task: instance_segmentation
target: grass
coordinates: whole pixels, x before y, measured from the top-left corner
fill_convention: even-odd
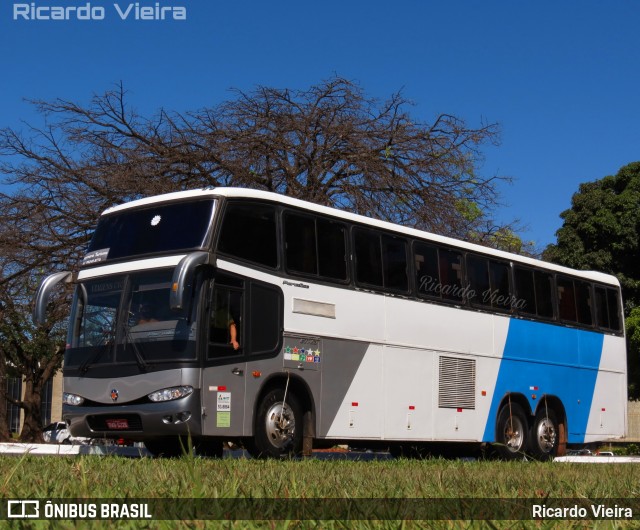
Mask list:
[[[442,460],[388,460],[366,461],[326,460],[299,460],[201,459],[186,456],[180,459],[134,459],[88,456],[63,458],[26,456],[21,458],[0,456],[0,485],[2,498],[37,499],[164,498],[190,500],[176,503],[183,507],[210,499],[260,498],[265,499],[369,498],[378,499],[482,497],[489,498],[539,499],[544,503],[553,498],[597,499],[606,498],[636,498],[640,496],[640,475],[635,464],[583,464]],[[279,528],[349,528],[355,526],[367,528],[398,528],[431,527],[431,523],[412,521],[240,521],[185,521],[178,524],[184,528],[237,528],[256,527]],[[497,521],[492,526],[503,528],[597,527],[602,528],[632,527],[634,523],[603,521],[565,522]],[[14,528],[86,528],[114,526],[113,522],[79,521],[14,521]],[[125,521],[114,524],[118,528],[176,528],[178,521]],[[439,521],[435,526],[443,528],[483,528],[487,522]],[[267,501],[261,507],[276,509]]]

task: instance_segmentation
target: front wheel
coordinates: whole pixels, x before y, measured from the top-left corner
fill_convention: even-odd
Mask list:
[[[541,460],[546,460],[557,454],[559,439],[559,426],[556,414],[552,409],[541,408],[537,413],[534,420],[531,431],[529,444],[532,455]]]
[[[254,455],[260,457],[279,457],[298,454],[302,451],[302,412],[301,407],[295,395],[289,391],[285,397],[283,389],[274,389],[267,393],[262,400],[257,412],[254,436]]]
[[[506,460],[511,460],[521,458],[525,455],[527,448],[527,440],[528,426],[525,414],[520,406],[516,403],[511,403],[504,406],[499,413],[496,422],[496,448],[500,456]]]

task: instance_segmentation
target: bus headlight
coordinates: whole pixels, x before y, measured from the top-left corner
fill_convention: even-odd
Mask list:
[[[189,395],[193,392],[193,387],[189,386],[177,386],[179,387],[174,387],[162,389],[154,392],[148,395],[149,399],[154,402],[160,402],[173,400],[185,397]]]
[[[69,405],[74,406],[78,406],[83,404],[84,402],[84,398],[78,395],[73,394],[64,392],[66,393],[63,393],[63,403]]]

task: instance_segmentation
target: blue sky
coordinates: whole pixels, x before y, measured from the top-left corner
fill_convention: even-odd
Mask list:
[[[113,6],[116,2],[123,11],[133,0],[89,0],[91,7],[104,7],[105,20],[83,21],[13,20],[15,0],[1,0],[0,9],[0,127],[21,127],[21,121],[41,123],[24,98],[46,99],[61,98],[87,103],[93,94],[102,93],[122,81],[135,108],[148,115],[163,106],[166,110],[185,111],[215,104],[231,96],[229,87],[248,90],[257,85],[304,88],[336,74],[358,82],[369,95],[383,98],[400,89],[415,103],[414,117],[429,122],[442,112],[454,114],[476,127],[482,120],[501,124],[501,145],[486,148],[482,174],[511,176],[514,184],[500,187],[505,205],[495,215],[503,223],[516,218],[529,229],[521,234],[542,248],[555,240],[554,232],[561,226],[560,212],[567,208],[578,184],[615,173],[621,166],[640,159],[640,0],[501,1],[335,0],[314,3],[288,0],[157,0],[161,6],[186,6],[187,21],[121,20]],[[38,6],[85,6],[88,0],[31,0]],[[156,0],[137,0],[140,6],[155,5]]]

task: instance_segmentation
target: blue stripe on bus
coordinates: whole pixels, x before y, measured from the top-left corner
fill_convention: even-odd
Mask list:
[[[500,365],[483,441],[495,441],[495,423],[500,403],[507,393],[520,393],[526,396],[533,412],[543,395],[558,396],[567,412],[568,443],[580,443],[584,442],[603,346],[604,336],[598,333],[524,320],[511,319],[502,360]]]

